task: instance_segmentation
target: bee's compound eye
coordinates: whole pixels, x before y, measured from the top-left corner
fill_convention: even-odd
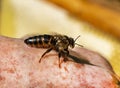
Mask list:
[[[74,48],[74,47],[75,43],[74,45],[75,42],[73,38],[69,38],[70,47]]]

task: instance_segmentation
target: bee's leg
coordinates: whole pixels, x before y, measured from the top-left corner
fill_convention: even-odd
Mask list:
[[[66,51],[62,52],[64,51],[60,51],[58,55],[59,57],[59,66],[61,69],[61,64],[64,60],[64,62],[68,61],[67,55],[68,57],[69,51],[67,49]],[[60,59],[61,55],[63,58],[63,60]]]
[[[60,59],[61,55],[62,55],[61,52],[58,54],[59,58],[59,68],[61,68],[61,63],[62,63]]]
[[[63,54],[64,60],[64,62],[68,61],[72,61],[74,60],[70,60],[68,59],[69,53],[69,51],[68,50],[64,50]]]
[[[64,50],[63,54],[64,62],[68,61],[67,55],[68,56],[69,55],[69,51],[68,50]]]
[[[45,54],[49,53],[53,48],[48,48],[50,49],[46,50],[46,52],[44,52],[39,61],[40,64],[41,60]]]

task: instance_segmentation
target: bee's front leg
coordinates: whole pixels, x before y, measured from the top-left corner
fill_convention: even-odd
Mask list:
[[[59,68],[61,68],[61,64],[62,62],[60,58],[62,55],[62,53],[60,51],[58,55],[59,59]]]
[[[64,49],[64,52],[63,50],[62,55],[64,59],[63,61],[65,62],[68,61],[68,58],[67,58],[69,54],[69,53],[68,49]]]
[[[67,55],[68,56],[69,55],[69,51],[67,50],[63,50],[65,51],[59,51],[58,58],[59,56],[59,66],[61,69],[61,64],[64,60],[64,62],[68,61]],[[62,55],[63,59],[63,60],[60,59]]]

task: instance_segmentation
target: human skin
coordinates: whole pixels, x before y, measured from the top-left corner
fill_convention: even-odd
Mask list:
[[[119,83],[119,79],[114,72],[111,66],[105,58],[98,54],[92,51],[88,50],[84,48],[77,47],[71,50],[70,49],[70,54],[79,58],[87,59],[90,63],[95,64],[93,65],[85,64],[81,63],[77,63],[73,61],[69,61],[63,62],[61,63],[61,67],[59,67],[59,62],[58,53],[53,50],[49,53],[48,53],[43,57],[41,62],[39,64],[39,60],[41,56],[46,50],[47,49],[40,48],[36,48],[30,47],[24,43],[24,39],[18,39],[1,36],[0,37],[0,84],[0,88],[118,88],[120,87]],[[64,59],[61,56],[60,60]],[[96,65],[98,66],[93,66]]]

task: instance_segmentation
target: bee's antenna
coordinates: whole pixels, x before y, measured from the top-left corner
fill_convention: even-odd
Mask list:
[[[76,41],[80,36],[80,35],[74,40],[75,43]]]
[[[84,46],[76,43],[75,44],[81,47],[82,47]]]
[[[84,47],[82,45],[75,43],[75,44],[81,47]],[[75,42],[76,42],[76,41],[80,36],[80,35],[73,41]]]

